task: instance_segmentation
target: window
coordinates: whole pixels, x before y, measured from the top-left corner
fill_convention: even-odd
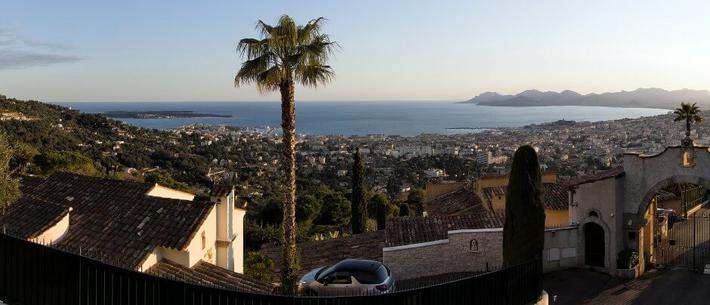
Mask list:
[[[687,151],[686,151],[682,153],[682,166],[685,167],[689,167],[693,164],[691,164],[691,160],[690,153]]]
[[[346,272],[336,272],[332,278],[331,284],[350,284],[352,283],[352,279],[350,273]]]
[[[599,214],[595,211],[590,211],[588,214],[589,217],[594,217],[598,218],[599,216]]]
[[[202,249],[205,249],[206,247],[206,238],[204,230],[201,234],[201,245]]]

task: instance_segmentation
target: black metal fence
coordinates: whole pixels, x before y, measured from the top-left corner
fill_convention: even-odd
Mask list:
[[[98,305],[102,304],[121,305],[152,304],[189,305],[259,305],[282,304],[305,305],[405,304],[409,305],[426,304],[468,304],[521,305],[536,302],[542,291],[542,266],[540,262],[534,262],[424,287],[385,294],[368,296],[320,297],[295,297],[242,292],[198,285],[151,275],[110,265],[96,260],[9,236],[0,233],[0,300],[25,305],[45,304],[64,305]]]
[[[704,210],[686,217],[666,218],[658,222],[659,226],[658,233],[656,237],[656,244],[658,256],[658,263],[665,265],[670,265],[684,267],[698,271],[703,271],[706,264],[710,264],[710,215]]]

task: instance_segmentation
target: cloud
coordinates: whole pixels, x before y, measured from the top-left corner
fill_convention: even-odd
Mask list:
[[[34,67],[65,63],[73,63],[81,60],[84,58],[65,52],[72,49],[70,46],[57,43],[40,41],[20,36],[7,29],[0,28],[0,70],[15,69],[22,69]]]
[[[0,48],[0,70],[11,69],[19,69],[28,68],[36,66],[43,66],[55,64],[76,62],[82,60],[82,58],[74,55],[39,53],[35,53],[24,50],[20,50],[4,49]]]

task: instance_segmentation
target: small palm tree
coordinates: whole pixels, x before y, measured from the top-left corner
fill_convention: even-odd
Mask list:
[[[255,27],[261,35],[260,39],[246,38],[238,42],[237,53],[245,59],[234,80],[234,85],[238,87],[247,84],[254,83],[261,94],[278,90],[281,95],[282,123],[283,137],[282,164],[284,173],[283,192],[284,213],[283,222],[283,262],[282,271],[283,291],[294,292],[298,266],[297,261],[295,208],[296,194],[296,176],[295,101],[295,84],[312,87],[327,83],[333,79],[335,73],[327,63],[329,58],[337,47],[336,43],[331,41],[328,35],[321,33],[321,26],[325,19],[323,17],[311,20],[304,25],[299,25],[289,16],[283,15],[275,26],[269,25],[260,20]]]
[[[674,120],[676,122],[685,120],[686,124],[686,138],[682,141],[685,146],[692,144],[690,137],[691,124],[696,123],[698,124],[703,122],[703,117],[699,114],[702,114],[696,103],[691,104],[689,103],[683,102],[680,107],[675,109],[674,113],[676,116]]]

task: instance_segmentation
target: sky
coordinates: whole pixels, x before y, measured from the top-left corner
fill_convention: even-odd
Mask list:
[[[297,88],[296,100],[350,101],[363,100],[465,100],[485,91],[513,94],[528,89],[561,91],[567,89],[582,93],[633,90],[640,87],[710,89],[710,1],[629,1],[617,0],[577,1],[571,0],[549,1],[471,1],[366,0],[350,1],[319,0],[297,1],[278,0],[250,1],[49,1],[3,1],[0,8],[0,95],[53,102],[68,101],[247,101],[278,100],[278,93],[262,95],[252,86],[234,89],[233,78],[241,62],[235,51],[238,39],[259,36],[254,28],[257,20],[273,23],[285,13],[302,23],[320,16],[329,18],[323,30],[343,47],[330,62],[337,74],[333,83],[317,89]]]

